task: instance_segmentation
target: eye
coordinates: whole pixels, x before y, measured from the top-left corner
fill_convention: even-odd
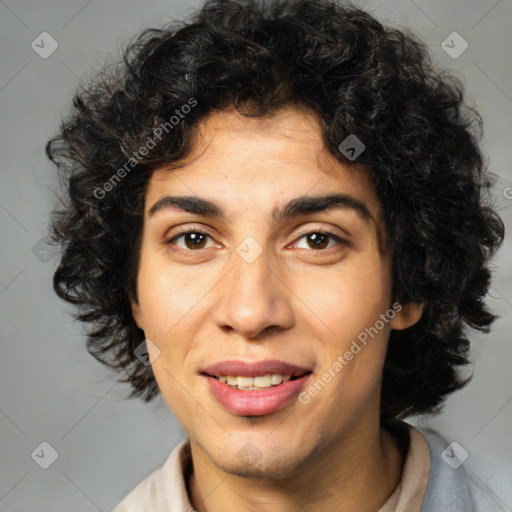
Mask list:
[[[196,249],[203,249],[207,238],[211,238],[209,234],[203,231],[201,231],[196,229],[194,230],[185,231],[179,234],[174,236],[165,242],[169,245],[174,245],[174,242],[178,240],[183,238],[185,244],[185,248],[178,248],[186,251],[192,248],[192,251]]]
[[[179,251],[183,251],[185,255],[190,255],[191,252],[196,252],[200,249],[204,249],[208,238],[213,239],[208,233],[197,229],[182,232],[172,237],[166,241],[166,245],[173,245],[178,247]],[[301,235],[298,240],[305,239],[309,247],[299,249],[304,250],[313,249],[309,252],[323,252],[333,247],[329,245],[329,239],[335,241],[344,246],[349,246],[348,242],[331,232],[320,230],[314,230]],[[180,247],[177,242],[183,238],[184,247]]]
[[[319,230],[315,230],[302,234],[298,240],[306,239],[306,244],[313,248],[313,252],[324,252],[332,247],[332,244],[330,247],[326,247],[326,243],[328,245],[330,239],[336,241],[342,245],[348,246],[350,244],[346,241],[333,233],[326,231]]]

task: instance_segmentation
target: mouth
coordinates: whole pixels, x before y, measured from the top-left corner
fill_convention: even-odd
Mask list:
[[[313,370],[305,366],[301,366],[276,359],[267,360],[248,362],[237,360],[231,360],[221,361],[204,368],[201,373],[215,377],[226,377],[230,376],[245,377],[260,377],[268,375],[278,375],[294,377],[300,377]]]
[[[292,403],[306,386],[312,375],[313,371],[307,371],[301,375],[266,374],[254,377],[225,375],[210,375],[203,372],[203,376],[206,380],[209,390],[218,403],[227,411],[238,416],[262,416],[275,413]]]
[[[213,375],[203,373],[203,375],[213,378],[220,382],[225,384],[234,389],[245,391],[260,391],[279,386],[288,381],[292,382],[312,373],[310,370],[301,375],[283,374],[276,373],[272,374],[264,374],[252,377],[250,376],[221,375],[223,374]]]

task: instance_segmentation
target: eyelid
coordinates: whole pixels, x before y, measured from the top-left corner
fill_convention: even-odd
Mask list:
[[[199,233],[207,236],[214,240],[214,237],[207,228],[192,225],[188,224],[180,229],[180,226],[178,226],[178,230],[170,236],[165,234],[165,243],[167,243],[171,240],[181,235],[191,233]]]
[[[348,233],[347,233],[340,228],[333,225],[328,226],[330,227],[318,226],[309,226],[304,228],[299,231],[296,237],[301,237],[307,234],[314,233],[321,233],[329,235],[333,237],[336,237],[347,242],[349,241],[344,239],[349,237]]]

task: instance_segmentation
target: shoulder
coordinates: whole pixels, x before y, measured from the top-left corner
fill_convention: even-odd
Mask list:
[[[465,468],[464,463],[466,456],[464,449],[459,445],[450,442],[433,429],[418,426],[414,428],[421,433],[429,445],[431,460],[429,479],[428,485],[423,505],[422,512],[437,512],[441,510],[449,512],[477,512],[502,511],[506,510],[493,494],[491,490],[473,473]]]
[[[170,510],[180,510],[188,504],[186,485],[183,475],[183,471],[190,457],[188,438],[178,444],[172,451],[163,465],[154,471],[137,485],[115,508],[112,512],[166,512]]]

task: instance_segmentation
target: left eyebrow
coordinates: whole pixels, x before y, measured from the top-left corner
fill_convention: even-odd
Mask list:
[[[375,225],[380,249],[382,240],[379,224],[372,215],[367,205],[358,199],[347,194],[339,193],[319,196],[301,196],[293,198],[283,205],[272,210],[271,217],[274,224],[299,216],[338,209],[349,209],[356,212],[360,218],[368,224]],[[227,216],[221,204],[216,200],[194,196],[163,196],[155,202],[149,210],[149,217],[153,217],[157,212],[168,209],[175,209],[198,215],[213,218],[225,222]]]

